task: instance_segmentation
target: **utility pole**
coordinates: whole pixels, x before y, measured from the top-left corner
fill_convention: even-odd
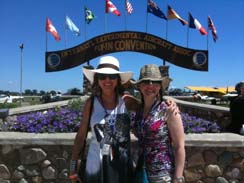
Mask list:
[[[20,97],[22,98],[22,69],[23,71],[22,67],[22,64],[23,60],[22,62],[23,53],[24,45],[22,42],[19,46],[21,52],[20,59]],[[21,106],[21,101],[22,99],[20,99],[20,104]]]

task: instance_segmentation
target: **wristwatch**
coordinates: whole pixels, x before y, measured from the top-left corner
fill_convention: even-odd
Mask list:
[[[177,181],[177,183],[185,183],[185,180],[183,176],[179,177],[176,177],[173,179]]]

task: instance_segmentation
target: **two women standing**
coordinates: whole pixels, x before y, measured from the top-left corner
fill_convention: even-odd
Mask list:
[[[131,72],[119,72],[119,63],[117,59],[111,56],[105,56],[100,59],[97,69],[90,70],[82,69],[85,75],[91,83],[94,92],[92,97],[87,100],[84,107],[83,116],[80,127],[75,139],[70,169],[70,178],[72,183],[77,182],[82,182],[77,173],[77,163],[85,141],[88,128],[91,127],[92,135],[89,145],[86,167],[86,182],[103,183],[128,183],[132,181],[131,172],[130,147],[130,131],[133,119],[133,112],[137,112],[133,128],[139,139],[145,159],[146,170],[150,183],[163,182],[161,178],[166,176],[170,177],[170,183],[177,183],[183,181],[182,175],[183,171],[185,154],[184,149],[184,134],[180,115],[175,113],[176,108],[173,102],[170,106],[161,100],[160,93],[162,78],[154,72],[159,71],[158,66],[144,66],[141,71],[140,79],[137,83],[142,96],[142,104],[138,105],[137,101],[133,101],[133,98],[126,99],[122,99],[122,84],[126,82],[133,77]],[[132,112],[132,108],[139,109]],[[152,74],[148,71],[153,68]]]

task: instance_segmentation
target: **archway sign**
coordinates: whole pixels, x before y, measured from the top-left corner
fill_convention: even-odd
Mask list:
[[[155,56],[173,64],[181,67],[193,70],[204,71],[208,71],[208,50],[201,50],[191,49],[184,47],[179,46],[172,43],[168,41],[154,35],[142,32],[128,31],[121,31],[119,32],[113,32],[101,35],[93,38],[75,47],[63,50],[56,51],[46,52],[46,72],[59,71],[72,68],[80,65],[91,60],[92,59],[105,54],[116,52],[128,51],[139,52]]]

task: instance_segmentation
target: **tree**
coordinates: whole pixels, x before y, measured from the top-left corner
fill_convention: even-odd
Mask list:
[[[47,93],[43,90],[40,90],[40,94],[41,96],[46,94]]]
[[[80,95],[81,93],[80,89],[76,88],[73,88],[69,90],[68,93],[70,93],[72,95]]]
[[[32,90],[32,95],[37,95],[38,91],[35,89]]]
[[[51,90],[50,92],[53,96],[56,95],[57,92],[55,90]]]
[[[32,95],[32,90],[28,89],[25,90],[25,95]]]

